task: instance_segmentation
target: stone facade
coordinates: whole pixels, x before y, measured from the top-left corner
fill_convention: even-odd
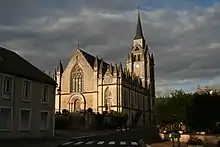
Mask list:
[[[155,102],[155,92],[154,63],[153,54],[149,54],[148,46],[145,40],[142,32],[140,16],[138,11],[138,17],[136,35],[133,41],[131,51],[128,55],[125,68],[123,68],[121,63],[118,65],[114,65],[107,63],[98,57],[95,57],[86,52],[79,47],[75,50],[67,66],[63,71],[63,66],[60,60],[55,77],[58,85],[56,99],[56,108],[59,112],[66,108],[69,112],[85,110],[89,108],[92,108],[94,112],[112,111],[122,112],[128,114],[128,125],[138,119],[137,123],[141,125],[146,124],[154,118],[152,110]]]

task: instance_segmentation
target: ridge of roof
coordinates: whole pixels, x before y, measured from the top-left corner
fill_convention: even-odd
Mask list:
[[[0,55],[3,60],[2,61],[0,65],[0,72],[16,76],[25,78],[31,80],[41,82],[47,84],[56,85],[56,82],[49,76],[40,70],[22,57],[15,52],[5,48],[1,47],[0,48]]]

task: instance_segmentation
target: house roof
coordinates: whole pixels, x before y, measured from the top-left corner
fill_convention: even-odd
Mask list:
[[[26,60],[20,56],[16,53],[10,50],[0,47],[0,59],[2,59],[0,62],[0,72],[16,76],[25,78],[31,80],[41,82],[47,84],[56,85],[56,82],[49,76],[34,66]]]

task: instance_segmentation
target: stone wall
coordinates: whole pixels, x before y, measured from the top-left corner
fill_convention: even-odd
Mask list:
[[[186,143],[188,141],[190,137],[196,137],[202,140],[206,143],[208,143],[217,144],[217,143],[220,139],[220,134],[214,134],[206,135],[190,134],[181,134],[180,142]],[[170,140],[169,138],[169,134],[164,134],[160,133],[160,136],[162,140]]]

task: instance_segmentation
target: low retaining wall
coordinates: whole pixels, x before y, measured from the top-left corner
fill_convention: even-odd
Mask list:
[[[190,134],[181,134],[181,136],[179,140],[180,140],[180,142],[186,143],[189,139],[191,137],[196,137],[202,140],[206,143],[208,143],[217,144],[217,143],[220,139],[220,134],[206,135]],[[161,133],[159,134],[162,140],[171,140],[169,136],[169,134],[163,134]]]

